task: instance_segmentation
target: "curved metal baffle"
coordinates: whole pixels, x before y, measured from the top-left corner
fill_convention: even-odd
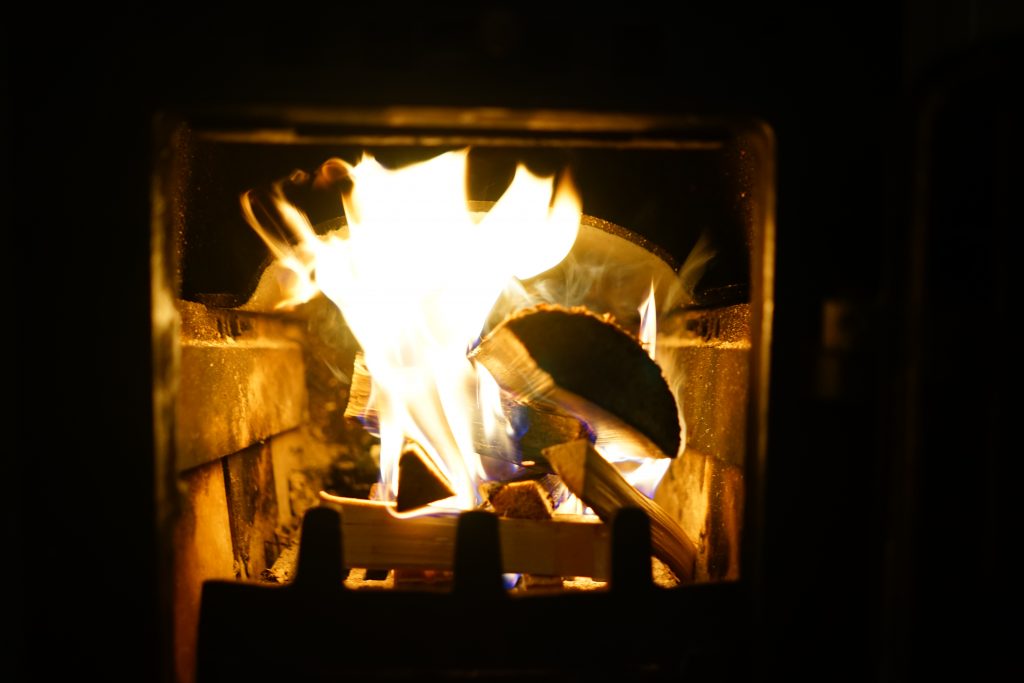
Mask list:
[[[650,521],[645,511],[637,507],[624,507],[617,512],[612,520],[611,541],[611,575],[610,588],[614,593],[640,593],[652,590],[654,586],[652,578]]]
[[[294,586],[301,590],[329,593],[344,590],[343,545],[340,513],[324,506],[308,509],[303,518],[300,544]]]
[[[497,516],[492,513],[480,510],[463,512],[459,517],[457,527],[454,560],[454,579],[453,592],[459,596],[486,597],[500,597],[505,595],[502,577],[502,559]]]

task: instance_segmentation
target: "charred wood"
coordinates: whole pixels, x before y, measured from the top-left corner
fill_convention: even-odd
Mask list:
[[[637,340],[606,317],[597,316],[585,309],[543,305],[510,316],[489,333],[472,353],[472,358],[485,366],[500,386],[520,402],[537,408],[575,415],[589,425],[599,442],[614,443],[636,454],[651,457],[675,457],[681,449],[681,432],[676,401],[659,367],[642,348]]]

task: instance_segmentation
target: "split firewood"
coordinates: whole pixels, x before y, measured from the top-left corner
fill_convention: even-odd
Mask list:
[[[537,469],[551,471],[542,454],[544,448],[588,436],[587,429],[579,419],[572,415],[553,408],[543,409],[531,406],[527,406],[508,400],[506,404],[506,411],[509,415],[514,411],[519,411],[520,419],[526,424],[526,428],[519,438],[518,443],[522,460],[527,466]]]
[[[471,355],[474,360],[483,364],[502,388],[526,405],[565,412],[579,417],[591,427],[599,444],[615,444],[619,449],[650,457],[674,457],[680,452],[681,432],[676,401],[659,367],[642,348],[637,339],[606,318],[598,316],[581,307],[571,308],[542,304],[510,316],[484,337]]]
[[[567,488],[589,506],[604,522],[610,522],[617,511],[625,507],[638,507],[644,510],[650,519],[651,543],[654,554],[668,566],[681,582],[693,582],[697,553],[696,546],[679,525],[663,508],[639,492],[623,478],[616,469],[601,456],[587,440],[582,439],[545,449],[544,454]]]
[[[551,519],[553,515],[553,505],[548,491],[535,479],[496,483],[487,489],[487,501],[497,515],[504,518],[542,520]],[[561,590],[563,583],[562,576],[541,576],[529,573],[522,573],[518,585],[518,590],[536,592]]]
[[[502,403],[506,417],[515,423],[525,426],[525,431],[519,436],[518,444],[524,467],[549,471],[540,454],[544,448],[578,438],[587,434],[586,428],[579,419],[554,407],[539,408],[518,403],[511,398],[505,397]],[[345,417],[358,419],[372,433],[377,433],[379,429],[378,415],[371,403],[373,381],[361,352],[356,352],[354,362],[348,402],[344,413]],[[493,444],[488,441],[481,424],[474,427],[474,444],[479,454],[485,457],[499,457],[506,460],[509,456],[504,450],[504,444]]]
[[[322,503],[340,511],[342,516],[343,560],[346,567],[373,569],[449,570],[453,567],[458,511],[448,511],[408,518],[395,517],[394,504],[339,497],[320,492]],[[533,574],[543,576],[586,576],[606,581],[610,573],[610,528],[594,517],[560,515],[553,519],[542,520],[498,518],[498,526],[504,572]]]
[[[553,506],[549,495],[537,480],[532,480],[515,481],[499,483],[487,489],[487,499],[494,512],[500,516],[509,518],[542,520],[551,518],[553,514]]]
[[[356,352],[354,360],[348,402],[344,413],[345,417],[359,419],[370,432],[378,432],[378,420],[376,412],[370,405],[373,388],[372,378],[367,368],[364,357],[362,352]]]
[[[396,512],[406,512],[455,495],[446,476],[442,473],[418,444],[408,440],[399,459],[398,476],[398,490],[396,498]]]

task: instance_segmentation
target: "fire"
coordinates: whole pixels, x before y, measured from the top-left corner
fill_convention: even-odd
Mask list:
[[[601,450],[602,456],[617,467],[627,481],[638,490],[649,498],[653,498],[656,490],[671,463],[668,459],[657,459],[639,458],[634,454],[619,453],[612,447],[606,445]],[[657,307],[654,282],[652,279],[648,296],[637,309],[640,316],[640,328],[638,332],[639,341],[652,360],[656,360],[657,316]]]
[[[629,484],[649,498],[653,499],[657,488],[671,464],[671,460],[666,458],[647,458],[629,449],[621,448],[615,441],[605,442],[598,438],[597,449],[604,459],[613,464]],[[637,333],[638,340],[652,360],[656,359],[657,317],[657,304],[654,281],[652,279],[648,295],[637,309],[640,316],[640,324]],[[575,503],[576,508],[581,508],[582,504],[577,501],[569,501]]]
[[[657,313],[654,283],[652,279],[649,296],[638,309],[641,319],[639,334],[639,339],[643,348],[645,349],[652,360],[656,359]]]
[[[373,380],[380,423],[382,497],[392,499],[397,491],[398,460],[406,440],[418,442],[449,481],[456,495],[445,503],[465,509],[475,508],[484,465],[473,444],[474,422],[483,422],[491,439],[510,438],[508,426],[501,423],[499,386],[466,358],[497,299],[509,283],[534,276],[558,264],[574,245],[582,214],[580,202],[568,179],[556,185],[551,178],[537,177],[520,164],[509,188],[485,215],[474,214],[467,208],[466,184],[467,149],[398,169],[387,169],[367,154],[354,166],[341,161],[353,182],[351,191],[342,197],[348,228],[322,236],[315,234],[307,217],[281,197],[275,205],[300,244],[287,250],[258,223],[246,198],[242,198],[249,220],[293,277],[286,302],[297,303],[320,291],[338,305],[364,353],[365,361]]]

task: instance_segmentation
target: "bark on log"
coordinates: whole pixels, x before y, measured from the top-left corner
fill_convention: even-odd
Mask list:
[[[488,502],[499,517],[540,520],[549,519],[553,516],[553,506],[547,491],[535,480],[526,480],[503,483],[498,483],[487,491]]]

